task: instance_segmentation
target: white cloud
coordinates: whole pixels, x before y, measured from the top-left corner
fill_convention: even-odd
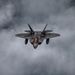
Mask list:
[[[75,50],[74,44],[75,46],[74,38],[75,34],[74,30],[75,32],[74,18],[75,20],[74,8],[66,8],[66,4],[68,4],[68,1],[66,0],[57,0],[59,1],[53,0],[46,0],[48,1],[43,0],[39,1],[35,0],[27,0],[29,1],[22,0],[21,2],[23,6],[19,5],[17,6],[20,6],[16,8],[23,7],[22,10],[18,10],[21,11],[22,11],[23,22],[22,25],[18,26],[17,23],[17,22],[12,26],[15,26],[14,29],[10,29],[4,30],[4,29],[0,31],[0,71],[1,75],[19,75],[17,74],[24,75],[29,75],[33,74],[38,75],[48,75],[52,74],[56,75],[64,75],[71,74],[69,75],[75,74],[74,70],[75,68],[75,58],[74,60],[75,55],[74,52],[75,54],[74,48]],[[28,29],[28,27],[26,27],[26,23],[29,23],[27,22],[31,23],[31,25],[35,31],[38,27],[40,27],[39,30],[42,30],[45,25],[45,23],[49,23],[48,28],[49,26],[48,30],[51,27],[54,31],[55,32],[60,33],[61,36],[59,38],[55,38],[50,40],[50,44],[48,45],[45,44],[45,40],[42,45],[38,46],[37,50],[36,48],[35,50],[32,45],[29,42],[28,45],[26,45],[24,43],[24,39],[22,39],[15,37],[15,34],[23,31],[26,29]],[[8,4],[2,6],[2,8],[0,8],[1,11],[0,12],[1,17],[0,20],[0,24],[1,26],[7,23],[8,22],[13,21],[14,18],[11,17],[13,16],[15,9],[14,11],[15,6],[14,3],[13,4],[11,0]],[[18,21],[20,17],[17,17],[20,15],[16,16],[17,20],[15,20]],[[16,1],[12,1],[14,2]],[[59,10],[60,8],[60,12]]]

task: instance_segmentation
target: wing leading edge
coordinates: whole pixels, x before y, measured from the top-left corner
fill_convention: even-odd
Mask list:
[[[28,38],[28,39],[32,36],[30,34],[22,33],[14,35],[17,37],[24,38]]]
[[[53,33],[46,33],[44,37],[46,40],[46,38],[50,38],[59,37],[60,35],[61,34]]]

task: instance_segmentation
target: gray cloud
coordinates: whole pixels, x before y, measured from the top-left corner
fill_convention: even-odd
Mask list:
[[[75,8],[74,4],[75,2],[71,0],[34,0],[1,0],[0,3],[0,75],[74,75],[75,73],[75,52],[75,31],[75,13]],[[39,30],[42,30],[45,25],[45,23],[48,23],[48,29],[53,29],[55,33],[56,32],[61,34],[62,35],[58,38],[55,38],[50,40],[50,45],[46,45],[44,40],[43,45],[39,46],[35,51],[33,48],[31,44],[29,43],[27,46],[23,44],[24,40],[25,39],[16,38],[15,35],[17,33],[22,32],[26,29],[28,29],[27,24],[29,22],[35,31],[38,27]]]

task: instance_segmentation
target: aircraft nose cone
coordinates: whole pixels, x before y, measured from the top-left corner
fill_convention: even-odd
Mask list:
[[[37,47],[34,47],[35,50]]]
[[[33,47],[36,49],[38,45],[39,44],[33,44]]]

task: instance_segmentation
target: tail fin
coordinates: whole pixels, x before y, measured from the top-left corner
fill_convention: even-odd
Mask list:
[[[43,33],[44,32],[48,24],[46,24],[45,28],[43,29]]]
[[[31,32],[34,32],[30,25],[28,23],[29,29],[30,27]]]

